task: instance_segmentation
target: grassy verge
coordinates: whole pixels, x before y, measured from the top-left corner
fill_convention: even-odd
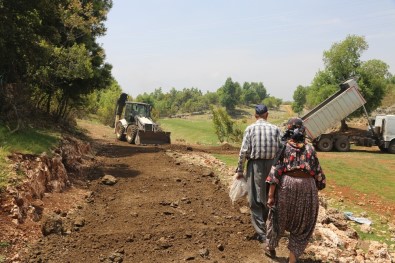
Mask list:
[[[395,178],[392,173],[395,169],[395,155],[391,154],[386,154],[378,152],[350,151],[352,152],[340,153],[336,152],[324,153],[318,153],[322,167],[327,175],[328,185],[332,182],[339,186],[346,187],[354,191],[366,194],[372,196],[378,196],[386,201],[395,203]]]
[[[9,133],[8,129],[0,124],[0,189],[6,186],[10,172],[9,168],[6,162],[6,157],[13,152],[17,152],[31,154],[39,154],[43,152],[48,152],[52,148],[57,145],[59,141],[60,135],[59,133],[47,130],[38,130],[30,128],[24,129],[12,134]]]
[[[367,218],[372,221],[371,228],[371,232],[367,233],[361,230],[362,225],[352,221],[349,221],[352,228],[356,230],[360,239],[365,240],[376,241],[387,244],[390,246],[395,244],[395,241],[393,241],[391,232],[389,230],[388,222],[386,218],[376,213],[362,208],[352,203],[346,201],[340,202],[334,199],[330,199],[329,203],[330,207],[338,209],[338,211],[343,212],[352,212],[354,216]]]

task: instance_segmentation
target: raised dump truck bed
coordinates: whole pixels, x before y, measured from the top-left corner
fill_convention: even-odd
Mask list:
[[[359,91],[358,85],[355,80],[351,79],[340,85],[341,89],[321,103],[304,116],[302,118],[308,136],[313,140],[325,133],[327,130],[335,125],[366,103],[365,100]]]
[[[369,122],[369,129],[363,134],[350,136],[345,133],[338,132],[325,134],[325,132],[334,126],[349,115],[365,104],[366,102],[359,90],[358,84],[353,78],[340,85],[340,90],[325,100],[304,116],[302,118],[306,129],[306,133],[318,150],[323,151],[331,151],[333,148],[341,152],[349,151],[351,142],[356,145],[369,147],[374,146],[378,146],[381,151],[395,154],[395,116],[391,115],[376,116],[374,128]],[[365,110],[368,119],[370,118]]]

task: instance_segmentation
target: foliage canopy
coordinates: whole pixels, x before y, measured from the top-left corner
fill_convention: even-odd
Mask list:
[[[339,84],[348,79],[352,78],[356,78],[362,94],[367,102],[365,106],[368,112],[375,110],[382,102],[388,81],[390,77],[388,64],[380,60],[374,59],[366,61],[361,60],[362,53],[368,49],[368,44],[363,36],[349,35],[343,41],[333,44],[330,49],[323,52],[324,69],[317,72],[310,86],[306,87],[298,86],[293,95],[294,99],[293,108],[296,112],[301,112],[305,106],[310,109],[317,105],[336,92],[339,88]],[[356,111],[353,115],[361,115],[364,111]]]
[[[6,106],[0,108],[0,116],[4,119],[10,109],[17,109],[24,106],[35,107],[37,111],[43,111],[59,119],[67,118],[73,111],[81,107],[85,95],[97,90],[103,89],[109,86],[111,82],[111,65],[105,63],[105,54],[103,49],[96,41],[97,37],[104,35],[106,30],[104,22],[112,4],[111,0],[82,1],[78,0],[58,0],[54,1],[44,0],[31,1],[17,0],[3,0],[0,4],[0,59],[0,87],[4,93],[10,89],[14,91],[19,89],[24,95],[24,105],[17,105],[17,101],[8,95],[2,103]]]

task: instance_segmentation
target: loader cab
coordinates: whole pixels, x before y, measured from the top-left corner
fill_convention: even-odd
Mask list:
[[[136,116],[150,118],[151,105],[144,103],[126,102],[125,113],[125,119],[129,122],[127,123],[131,123],[135,122],[135,118]]]
[[[151,106],[147,104],[137,103],[133,104],[132,105],[132,109],[134,113],[141,117],[145,117],[149,118],[150,116],[150,114]]]

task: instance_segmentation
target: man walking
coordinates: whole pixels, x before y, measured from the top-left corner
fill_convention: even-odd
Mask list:
[[[243,174],[245,161],[248,160],[246,170],[246,177],[248,188],[248,199],[251,212],[251,220],[256,232],[255,238],[262,242],[266,240],[266,222],[269,210],[266,204],[266,186],[265,182],[273,163],[276,154],[281,144],[281,133],[278,127],[267,122],[268,114],[268,110],[266,106],[261,104],[256,106],[255,111],[255,117],[257,121],[246,128],[243,136],[243,140],[240,151],[237,169],[238,178],[242,178]]]

